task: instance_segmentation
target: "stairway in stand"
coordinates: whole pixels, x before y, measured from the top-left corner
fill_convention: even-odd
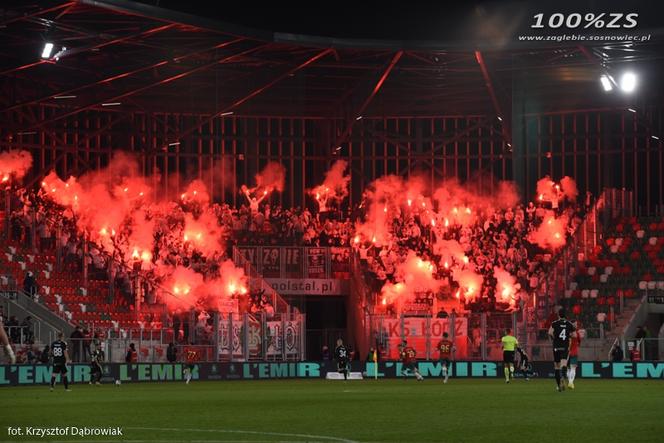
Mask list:
[[[74,324],[81,324],[98,329],[136,329],[161,327],[160,322],[147,324],[147,319],[143,315],[138,318],[132,308],[117,291],[115,297],[109,297],[109,288],[108,281],[103,279],[89,278],[87,288],[85,288],[82,272],[77,268],[77,264],[71,264],[58,271],[56,267],[56,258],[54,249],[33,252],[14,242],[5,243],[0,250],[0,268],[16,280],[18,287],[22,289],[25,276],[31,270],[35,276],[38,288],[38,301],[63,318]]]

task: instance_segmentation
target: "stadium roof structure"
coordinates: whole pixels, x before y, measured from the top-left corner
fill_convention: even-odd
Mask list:
[[[659,74],[664,71],[664,48],[661,42],[662,29],[639,29],[638,34],[652,34],[649,42],[583,45],[574,42],[524,43],[515,38],[523,29],[523,13],[515,23],[476,9],[473,13],[482,15],[484,26],[465,37],[431,36],[412,28],[413,38],[408,38],[408,30],[396,30],[392,39],[349,25],[349,38],[342,37],[346,25],[319,28],[328,35],[298,34],[316,29],[315,22],[288,32],[248,27],[236,13],[234,23],[221,20],[213,10],[226,6],[206,7],[184,2],[160,2],[161,7],[124,0],[82,0],[72,1],[9,2],[0,12],[0,35],[3,41],[0,74],[2,89],[2,114],[25,111],[31,104],[50,103],[62,107],[60,119],[91,109],[103,109],[120,102],[122,111],[173,112],[212,115],[227,114],[348,118],[367,116],[485,115],[510,116],[515,89],[528,96],[528,109],[540,112],[625,106],[622,97],[602,93],[598,77],[604,72],[618,71],[626,66],[638,70],[648,101],[661,100],[663,93]],[[54,54],[49,58],[39,58],[46,41],[54,43]],[[394,29],[399,18],[373,18]],[[455,17],[467,11],[455,11]]]

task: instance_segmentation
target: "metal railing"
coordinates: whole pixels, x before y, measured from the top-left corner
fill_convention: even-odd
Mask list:
[[[222,314],[216,313],[211,317],[212,322],[203,321],[196,326],[198,336],[194,344],[169,340],[173,336],[171,331],[166,330],[156,331],[125,331],[121,334],[111,330],[102,336],[68,340],[70,345],[70,358],[75,362],[89,362],[91,350],[99,346],[108,362],[128,362],[127,354],[132,343],[135,350],[135,360],[129,362],[167,362],[169,356],[168,349],[171,342],[177,351],[175,361],[207,361],[211,362],[228,361],[303,361],[306,357],[306,317],[301,314],[293,314],[281,313],[269,318],[264,314],[259,315],[243,314]]]
[[[275,313],[285,313],[290,312],[290,306],[272,287],[261,275],[254,267],[251,263],[237,247],[233,247],[233,255],[236,266],[242,267],[249,280],[249,286],[250,292],[263,292],[268,298],[274,309]]]

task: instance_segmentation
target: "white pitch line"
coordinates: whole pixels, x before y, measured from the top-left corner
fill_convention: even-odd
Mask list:
[[[138,427],[123,427],[123,429],[145,430],[158,431],[189,432],[227,433],[233,434],[256,435],[265,435],[281,437],[293,437],[309,439],[314,439],[330,441],[335,441],[345,443],[360,443],[355,441],[342,438],[326,436],[306,434],[286,433],[255,431],[232,430],[210,429],[175,428]]]
[[[189,443],[293,443],[288,441],[270,440],[185,440]],[[122,439],[122,443],[165,443],[182,442],[182,439],[172,440],[130,440]],[[94,440],[95,443],[117,443],[119,440]],[[56,440],[51,443],[71,443],[71,440]]]

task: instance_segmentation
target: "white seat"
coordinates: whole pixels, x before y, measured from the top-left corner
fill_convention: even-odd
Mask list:
[[[598,296],[598,289],[592,289],[590,292],[590,297],[593,298],[597,298]]]
[[[642,290],[645,290],[647,287],[647,282],[643,281],[640,281],[638,284],[638,288]]]
[[[618,252],[618,246],[616,245],[612,245],[610,248],[610,252],[614,254]]]
[[[611,266],[607,266],[605,269],[605,274],[607,275],[611,275],[613,271],[613,267]]]
[[[644,238],[645,232],[644,230],[638,230],[636,233],[636,237],[640,239]]]
[[[588,270],[588,275],[591,276],[595,275],[596,271],[596,267],[589,267]]]
[[[17,249],[15,248],[17,247],[10,246],[9,249],[12,255],[16,254]]]
[[[576,290],[578,286],[578,283],[575,281],[570,283],[570,289],[572,290]]]
[[[46,279],[49,279],[50,277],[50,272],[46,270],[44,270],[42,271]]]
[[[605,283],[606,283],[608,279],[608,275],[604,274],[601,274],[600,277],[600,282]]]
[[[88,295],[87,290],[86,288],[80,287],[78,289],[79,294],[85,296],[87,296]]]
[[[657,289],[662,290],[664,290],[664,281],[661,281],[657,282]]]
[[[571,298],[572,294],[573,291],[571,289],[567,289],[564,294],[565,296],[565,298]]]
[[[616,246],[621,246],[623,243],[623,238],[616,238],[615,243]]]
[[[31,262],[29,263],[34,263],[35,257],[34,255],[29,254],[27,256],[29,261]]]
[[[48,286],[42,286],[43,292],[47,295],[51,294],[50,293],[50,287]]]
[[[647,283],[647,286],[649,290],[654,290],[656,287],[656,283],[655,281],[651,281]]]
[[[652,245],[656,245],[657,243],[657,239],[658,241],[657,237],[650,237],[649,240],[649,244]]]
[[[86,311],[87,313],[87,305],[83,303],[79,303],[79,305],[81,308],[81,312],[85,313]]]
[[[581,291],[582,298],[588,298],[590,293],[591,292],[587,289],[585,289]]]
[[[19,261],[19,264],[21,268],[21,270],[24,270],[25,271],[27,267],[26,263],[21,261],[20,263]]]
[[[48,264],[47,262],[46,267],[49,272],[52,272],[53,270],[53,264],[49,263]]]
[[[6,256],[8,261],[10,262],[13,261],[13,255],[10,253],[5,253]]]

